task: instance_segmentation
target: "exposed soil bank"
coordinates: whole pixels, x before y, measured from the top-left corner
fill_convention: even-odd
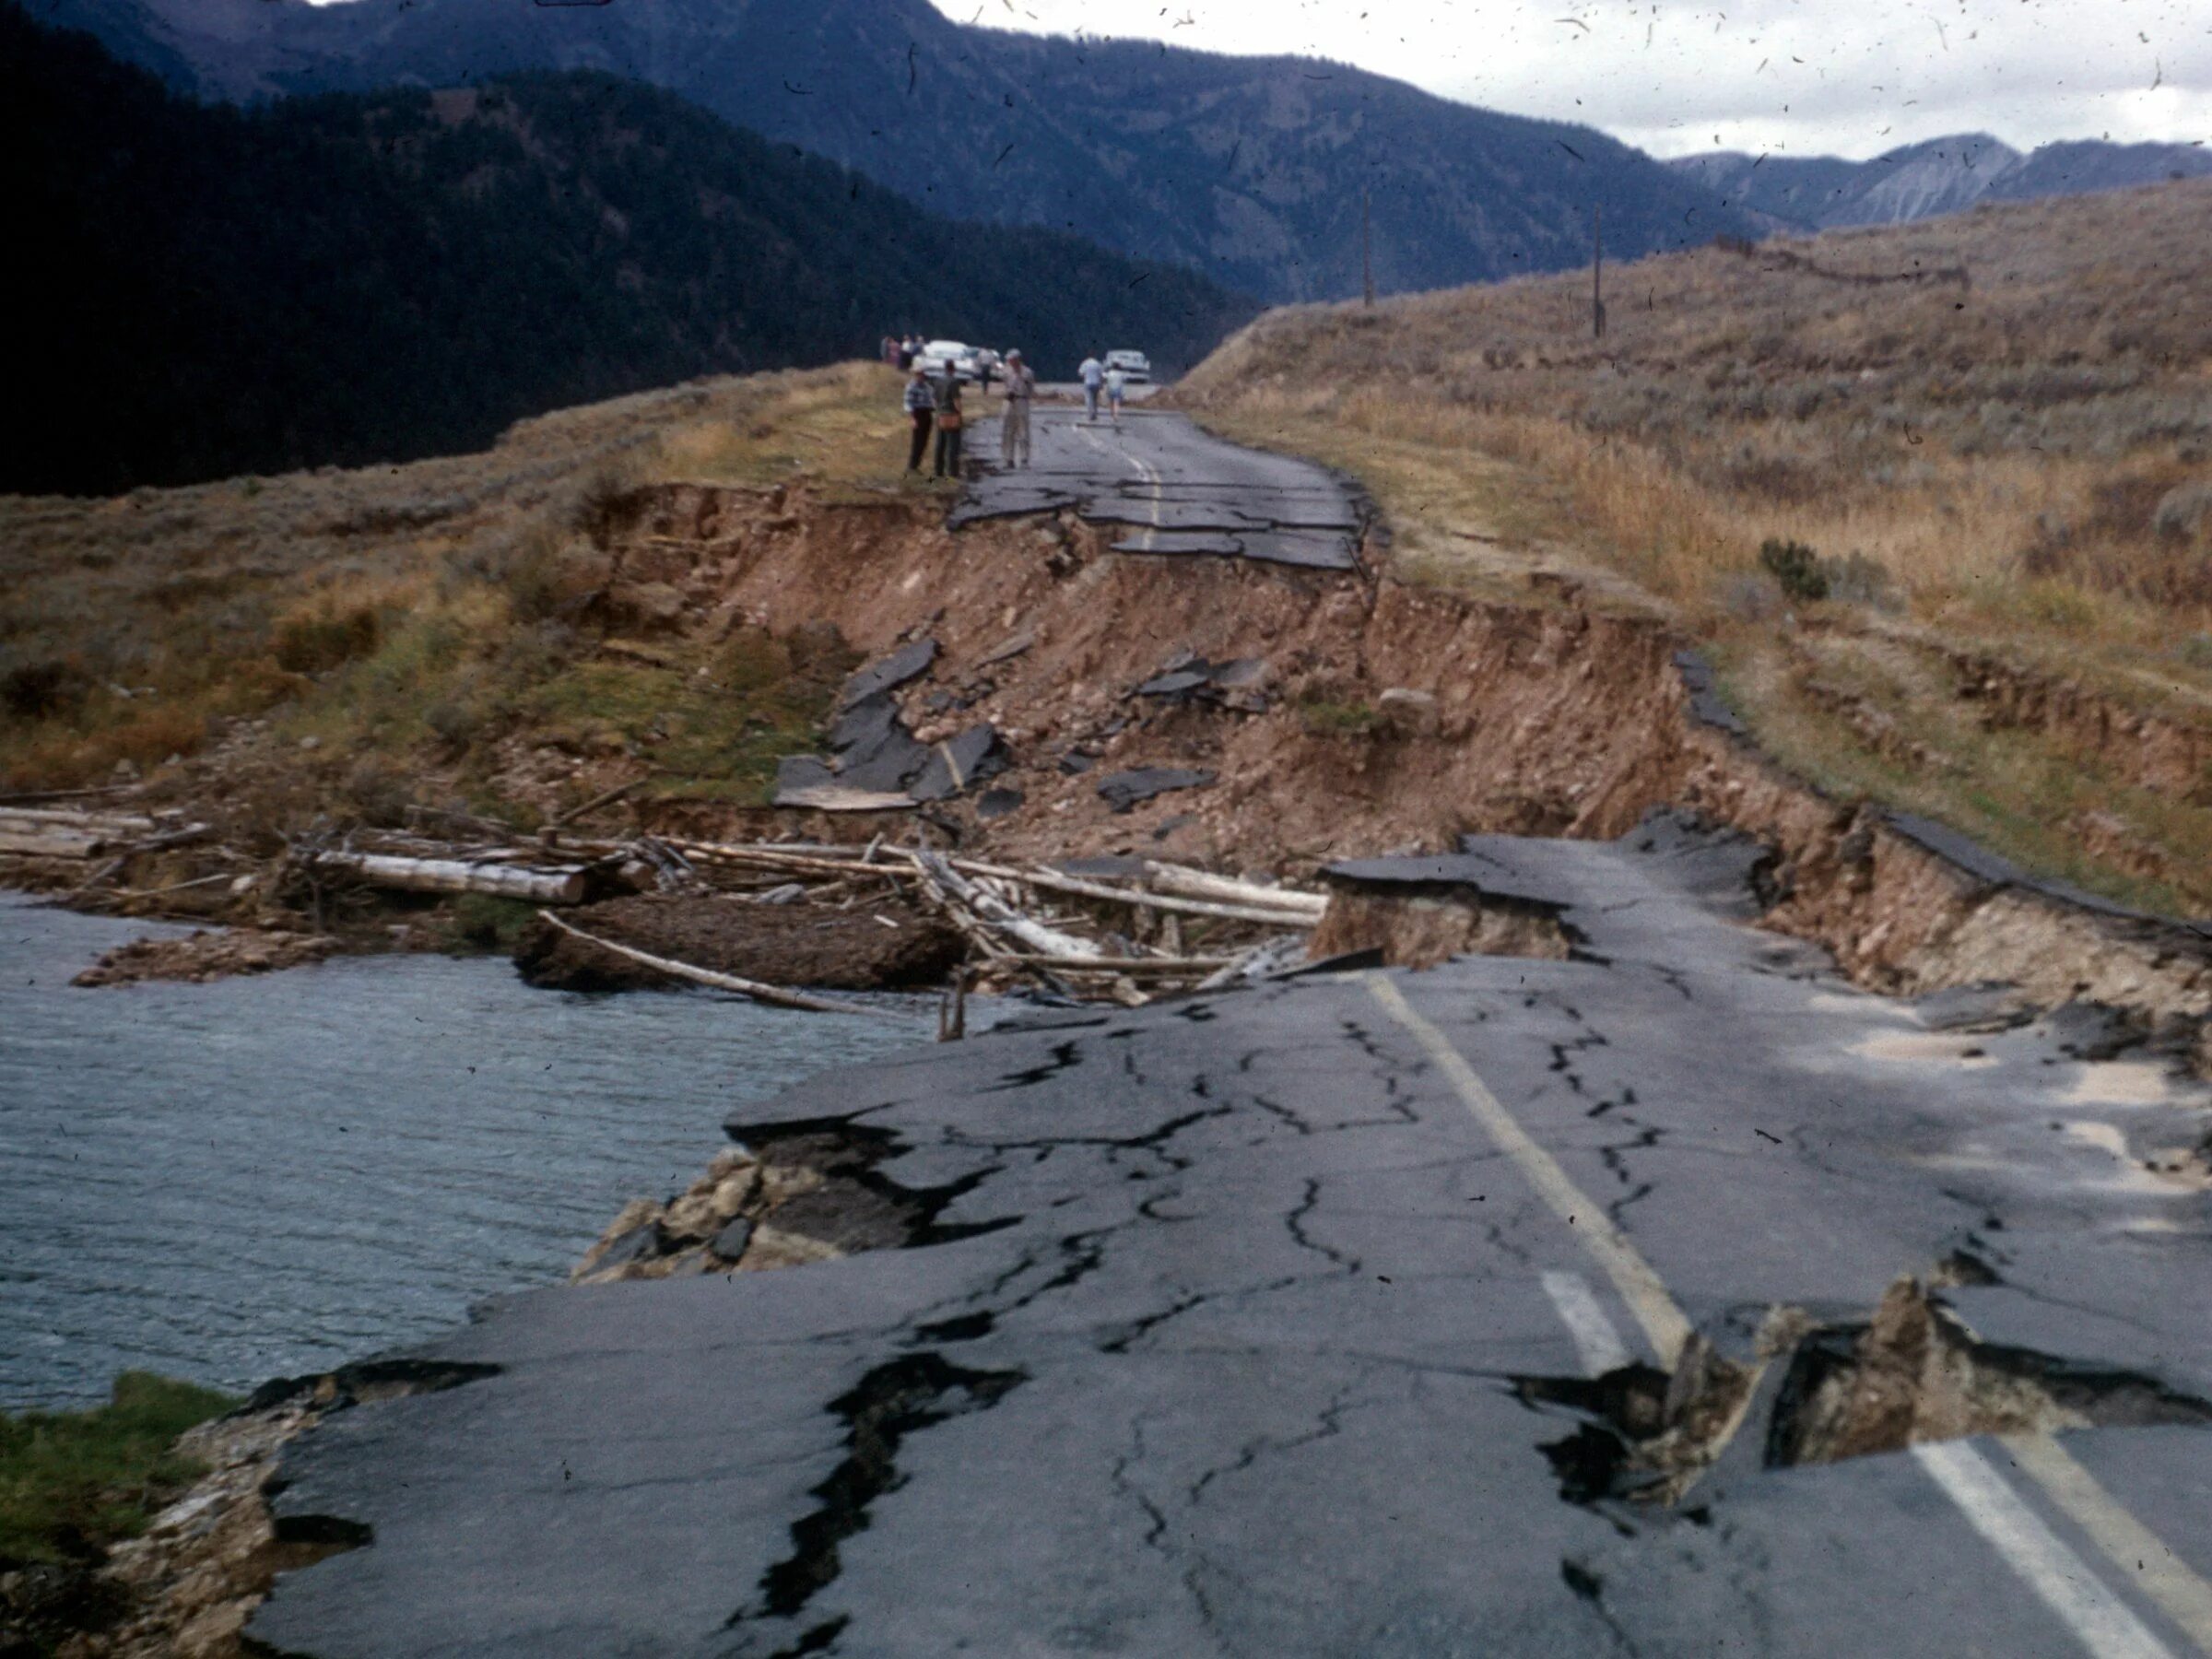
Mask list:
[[[1019,809],[984,824],[965,802],[932,810],[966,844],[1033,858],[1150,851],[1242,870],[1304,876],[1334,857],[1412,847],[1443,849],[1464,831],[1613,837],[1656,806],[1684,805],[1773,849],[1769,925],[1826,945],[1858,982],[1900,994],[2004,979],[2045,1004],[2082,999],[2200,1024],[2212,1007],[2212,941],[2198,930],[2078,906],[1864,808],[1828,798],[1765,761],[1725,726],[1700,716],[1677,660],[1681,641],[1660,621],[1596,609],[1580,588],[1552,582],[1522,604],[1220,559],[1118,556],[1073,518],[1000,522],[949,535],[924,503],[841,506],[786,493],[665,486],[628,497],[610,539],[609,591],[649,582],[682,594],[687,628],[763,626],[779,634],[830,619],[868,657],[925,635],[940,648],[931,669],[898,692],[907,721],[925,742],[986,720],[1005,734],[1014,764],[994,785],[1020,792]],[[1114,811],[1096,778],[1147,765],[1211,772],[1217,782]],[[1164,669],[1190,660],[1262,662],[1233,698],[1153,689]],[[648,826],[713,834],[759,830],[760,816],[678,803],[653,807]],[[853,839],[900,822],[816,815],[809,830]]]

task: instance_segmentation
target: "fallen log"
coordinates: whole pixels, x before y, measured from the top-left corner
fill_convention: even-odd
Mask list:
[[[1008,878],[1042,890],[1105,900],[1168,912],[1247,922],[1297,931],[1309,931],[1318,924],[1319,912],[1284,908],[1268,908],[1163,895],[1135,888],[1117,888],[1046,870],[1030,871],[958,861],[958,867],[970,873]]]
[[[859,1006],[794,992],[667,959],[624,946],[578,928],[545,910],[539,910],[540,918],[554,928],[582,942],[674,977],[741,994],[760,1002],[804,1011],[858,1015],[868,1011]]]
[[[90,833],[115,836],[151,832],[158,828],[155,818],[139,815],[95,813],[79,809],[8,806],[0,808],[0,827],[23,830],[26,826],[52,826]]]
[[[577,904],[583,901],[587,887],[586,874],[581,869],[541,870],[505,865],[470,864],[454,861],[340,852],[320,852],[302,854],[302,863],[314,871],[347,874],[370,885],[397,890],[445,893],[471,893],[526,900],[541,904]]]
[[[1312,914],[1316,922],[1327,906],[1327,895],[1267,886],[1172,865],[1145,861],[1145,877],[1159,892]]]
[[[52,833],[22,833],[0,828],[0,853],[34,857],[74,859],[88,859],[98,856],[108,849],[109,841],[99,837]]]
[[[988,925],[1022,943],[1038,955],[1066,959],[1086,959],[1095,957],[1096,949],[1089,942],[1058,931],[1025,916],[968,879],[941,854],[916,850],[910,856],[955,903],[963,906]]]

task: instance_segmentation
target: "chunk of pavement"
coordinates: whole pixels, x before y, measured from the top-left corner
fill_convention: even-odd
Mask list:
[[[1209,685],[1209,676],[1205,670],[1193,668],[1160,675],[1136,687],[1136,696],[1167,698],[1185,696]]]
[[[990,822],[1010,816],[1025,804],[1026,797],[1021,790],[1011,788],[994,788],[985,792],[977,802],[977,816],[980,821]]]
[[[618,1237],[592,1265],[593,1273],[598,1273],[657,1257],[664,1253],[665,1243],[659,1221],[654,1219],[644,1222]]]
[[[1129,770],[1110,774],[1096,786],[1099,794],[1117,814],[1129,812],[1139,804],[1164,794],[1210,785],[1216,781],[1216,773],[1210,771],[1152,767]]]
[[[831,740],[835,752],[838,782],[849,790],[891,793],[902,789],[929,765],[932,751],[907,731],[888,693],[879,693],[848,709],[832,730]]]
[[[710,1246],[712,1254],[723,1261],[734,1264],[741,1260],[753,1234],[754,1224],[751,1219],[741,1217],[732,1220],[714,1236]]]
[[[1005,770],[1008,760],[1002,741],[994,728],[986,724],[975,726],[930,749],[925,763],[909,783],[910,793],[921,802],[944,800]]]
[[[1077,748],[1071,748],[1062,754],[1058,762],[1059,770],[1065,775],[1079,775],[1089,771],[1097,763],[1099,756]]]
[[[1185,653],[1170,662],[1157,676],[1137,687],[1135,695],[1143,697],[1184,699],[1247,688],[1265,679],[1268,665],[1263,658],[1243,658],[1217,663]]]
[[[837,705],[840,712],[899,688],[929,670],[940,651],[936,640],[927,637],[912,641],[859,669],[848,678],[839,694]]]

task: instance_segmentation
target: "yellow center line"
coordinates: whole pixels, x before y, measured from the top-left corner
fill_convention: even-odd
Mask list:
[[[2006,1435],[2002,1441],[2017,1464],[2097,1546],[2203,1652],[2212,1654],[2212,1587],[2116,1500],[2050,1434]]]
[[[1397,1023],[1406,1030],[1433,1061],[1494,1143],[1510,1158],[1545,1203],[1563,1220],[1611,1282],[1646,1335],[1662,1367],[1672,1371],[1694,1330],[1658,1275],[1601,1206],[1576,1187],[1558,1162],[1520,1126],[1442,1033],[1413,1009],[1394,982],[1378,973],[1363,976],[1371,993]]]

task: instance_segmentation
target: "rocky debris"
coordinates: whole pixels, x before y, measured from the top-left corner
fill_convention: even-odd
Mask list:
[[[96,988],[154,981],[205,983],[230,976],[270,972],[320,962],[337,951],[341,941],[329,936],[280,931],[236,930],[199,930],[183,938],[148,938],[135,940],[106,952],[94,966],[77,974],[71,982],[78,987]]]
[[[894,1149],[891,1139],[835,1121],[763,1125],[757,1148],[731,1147],[717,1155],[703,1176],[683,1194],[663,1204],[641,1198],[626,1206],[572,1272],[571,1283],[597,1284],[732,1271],[759,1272],[959,1236],[967,1230],[936,1228],[934,1216],[971,1182],[932,1192],[911,1192],[878,1175],[874,1167]]]
[[[1117,771],[1100,781],[1096,791],[1116,815],[1132,811],[1136,806],[1168,793],[1206,787],[1215,782],[1217,775],[1213,771],[1151,767]]]
[[[883,891],[848,911],[805,904],[764,902],[732,895],[646,895],[607,901],[573,912],[578,925],[618,944],[709,970],[782,986],[853,990],[899,989],[939,983],[963,958],[963,940],[941,920]],[[528,983],[546,988],[594,992],[665,987],[668,977],[538,923],[526,932],[516,947],[515,963]]]

